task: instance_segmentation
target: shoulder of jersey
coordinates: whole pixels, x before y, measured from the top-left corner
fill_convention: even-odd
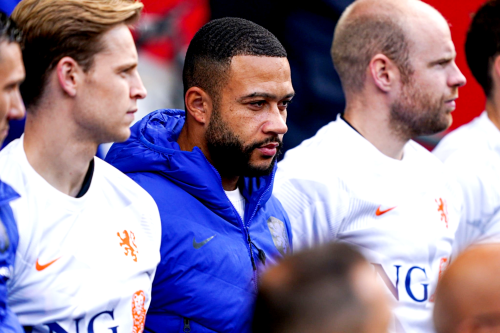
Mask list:
[[[446,135],[444,137],[439,143],[433,151],[433,153],[441,160],[445,162],[452,156],[461,155],[467,158],[470,154],[474,154],[475,156],[479,156],[488,151],[491,143],[485,134],[480,122],[481,118],[477,118],[467,124],[463,125]]]
[[[344,150],[345,146],[349,146],[348,142],[346,143],[345,134],[346,136],[345,130],[339,122],[340,121],[333,121],[322,127],[313,137],[312,137],[303,141],[300,145],[287,151],[283,160],[280,164],[286,164],[308,166],[320,166],[319,160],[326,160],[335,159],[340,151]]]
[[[405,149],[407,151],[411,149],[412,150],[414,154],[418,154],[418,158],[420,163],[422,163],[422,165],[427,165],[430,167],[444,168],[444,166],[442,162],[433,154],[427,149],[418,143],[412,140],[410,140],[407,145]]]
[[[481,169],[500,169],[500,150],[493,149],[490,147],[496,143],[491,142],[479,131],[472,127],[467,127],[464,126],[445,136],[433,152],[447,167],[459,173],[466,173],[470,172],[477,174],[481,172]]]
[[[0,165],[0,169],[4,169],[9,167],[15,159],[15,150],[18,148],[19,140],[15,140],[8,144],[5,148],[0,151],[0,161],[1,161]]]
[[[136,198],[140,197],[141,198],[154,204],[154,201],[150,194],[139,185],[133,180],[125,174],[110,164],[97,157],[95,157],[96,168],[101,168],[103,172],[102,173],[107,181],[113,185],[116,188],[124,195]]]
[[[17,192],[22,196],[24,192],[23,188],[26,184],[26,180],[23,174],[23,169],[20,164],[19,160],[17,158],[18,152],[20,140],[15,140],[0,151],[0,179],[11,186]]]

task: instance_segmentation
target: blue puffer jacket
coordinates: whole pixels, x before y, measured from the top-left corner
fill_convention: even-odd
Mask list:
[[[243,222],[223,190],[220,175],[208,161],[200,149],[196,147],[191,152],[181,151],[176,141],[184,124],[184,110],[158,110],[148,115],[132,127],[132,135],[128,141],[113,145],[106,158],[108,162],[127,174],[151,194],[159,207],[162,223],[161,259],[153,284],[152,301],[146,320],[146,332],[249,332],[259,273],[291,250],[291,230],[288,218],[280,203],[272,194],[274,172],[269,176],[254,178],[241,178],[239,187],[247,202]]]
[[[12,200],[19,198],[19,195],[8,185],[0,181],[0,332],[5,333],[20,333],[24,331],[17,318],[7,305],[7,282],[11,276],[15,259],[15,255],[19,240],[19,236],[17,227],[10,204]]]

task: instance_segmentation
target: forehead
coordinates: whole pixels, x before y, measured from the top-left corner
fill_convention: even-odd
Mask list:
[[[133,38],[129,28],[124,24],[120,24],[103,34],[100,41],[105,46],[103,50],[95,55],[96,58],[108,58],[108,60],[113,60],[113,65],[119,65],[120,61],[133,60],[137,60],[137,52]]]
[[[251,90],[272,91],[279,94],[283,91],[292,89],[290,67],[287,59],[279,57],[255,56],[234,56],[231,61],[230,70],[230,74],[228,82],[225,87],[231,90],[243,90],[242,93],[247,92]]]
[[[441,58],[455,57],[455,48],[452,39],[448,23],[438,12],[432,9],[425,13],[413,16],[409,18],[408,23],[411,57],[413,61],[431,62]]]
[[[25,75],[23,62],[21,50],[19,44],[6,41],[2,41],[0,44],[0,82],[3,84],[9,84],[13,82],[23,80]]]

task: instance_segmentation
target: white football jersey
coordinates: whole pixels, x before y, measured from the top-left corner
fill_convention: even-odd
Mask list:
[[[395,301],[394,318],[392,332],[433,332],[432,317],[433,295],[439,276],[449,261],[454,235],[458,225],[461,203],[453,180],[449,179],[441,162],[417,143],[411,141],[405,146],[403,160],[397,160],[387,157],[341,119],[325,126],[312,138],[303,142],[300,146],[287,152],[283,161],[279,165],[274,187],[274,193],[282,203],[290,218],[293,231],[294,249],[299,249],[334,240],[350,243],[362,251],[387,287],[388,295]]]
[[[455,175],[463,191],[464,212],[459,230],[457,234],[456,251],[459,252],[472,244],[491,242],[500,242],[500,131],[489,119],[485,111],[481,115],[468,124],[464,125],[447,135],[438,145],[433,152],[437,157],[443,161],[447,169]]]
[[[151,300],[151,288],[156,266],[160,259],[161,224],[157,206],[147,192],[125,175],[104,161],[96,158],[91,184],[86,194],[79,198],[70,197],[54,188],[31,167],[24,152],[22,138],[9,144],[0,154],[0,175],[22,196],[11,204],[18,224],[20,240],[16,255],[14,274],[9,285],[9,305],[18,316],[22,325],[33,327],[33,332],[78,333],[110,332],[115,333],[137,333],[143,331],[146,311]]]

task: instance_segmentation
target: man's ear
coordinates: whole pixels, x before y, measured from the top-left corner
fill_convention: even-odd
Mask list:
[[[56,70],[58,81],[61,87],[65,93],[72,97],[76,96],[77,87],[79,76],[83,72],[81,68],[78,64],[73,58],[69,57],[64,57],[57,63]]]
[[[197,122],[203,125],[208,124],[209,120],[213,107],[213,102],[211,97],[202,89],[198,87],[192,87],[187,90],[185,96],[185,100],[186,112],[190,114]]]
[[[371,60],[369,64],[369,73],[376,86],[382,91],[387,92],[391,90],[394,86],[395,82],[399,77],[399,70],[392,60],[391,60],[386,56],[382,54],[376,54]]]

